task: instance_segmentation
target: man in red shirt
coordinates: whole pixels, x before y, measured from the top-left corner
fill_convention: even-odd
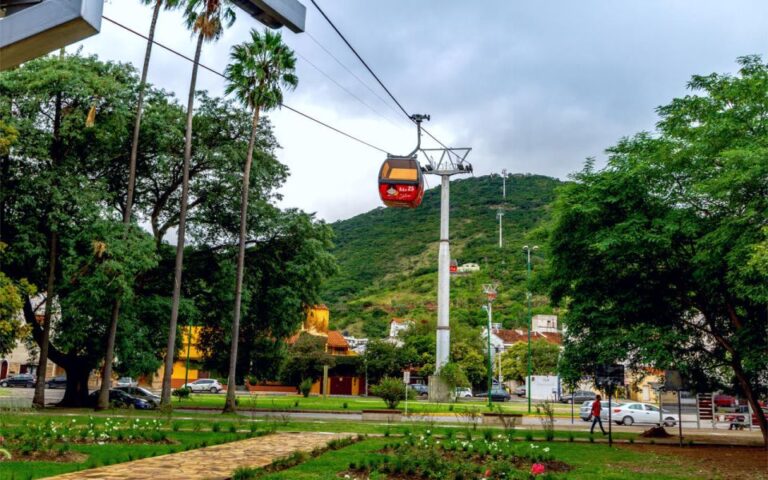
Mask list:
[[[593,419],[590,432],[592,434],[594,431],[594,427],[598,422],[603,435],[606,435],[606,431],[603,427],[601,417],[600,418],[601,410],[601,396],[597,395],[595,400],[592,405],[591,410],[591,415]]]

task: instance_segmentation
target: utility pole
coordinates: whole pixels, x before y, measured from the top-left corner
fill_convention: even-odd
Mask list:
[[[529,289],[527,293],[528,321],[529,319],[528,332],[528,349],[527,382],[528,413],[531,413],[531,380],[532,366],[531,343],[532,317],[530,284],[531,266],[531,252],[536,250],[540,247],[536,246],[530,247],[527,245],[522,248],[527,252],[527,273],[526,277]]]
[[[507,171],[506,169],[502,169],[503,189],[503,199],[506,199],[506,181]]]
[[[497,295],[497,284],[493,283],[494,284],[483,284],[483,291],[486,295],[487,301],[486,309],[488,314],[487,335],[488,357],[488,372],[487,376],[488,386],[488,407],[492,408],[492,365],[491,342],[492,312],[492,304]]]
[[[499,248],[502,248],[503,244],[502,223],[502,218],[504,214],[502,210],[500,208],[497,213],[497,217],[499,221]]]

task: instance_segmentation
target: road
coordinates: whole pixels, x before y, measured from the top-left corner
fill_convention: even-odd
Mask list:
[[[34,388],[4,388],[0,387],[0,408],[27,408],[31,407],[31,403],[34,395]],[[63,397],[64,393],[64,389],[45,389],[45,396],[46,404],[54,404],[60,401]]]

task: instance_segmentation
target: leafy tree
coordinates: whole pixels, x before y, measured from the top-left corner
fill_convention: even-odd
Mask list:
[[[142,113],[146,87],[146,81],[157,21],[161,7],[165,6],[167,10],[177,7],[180,0],[154,0],[155,5],[152,16],[139,87],[131,149],[128,166],[128,178],[125,204],[123,210],[123,222],[126,229],[130,228],[134,197],[136,170]],[[104,367],[101,387],[96,406],[97,409],[105,409],[109,407],[109,390],[111,386],[112,368],[114,357],[115,340],[121,304],[119,300],[115,300],[112,310],[110,325],[107,336]],[[44,385],[39,380],[35,391],[44,392]],[[149,4],[152,0],[140,0],[143,4]],[[45,369],[42,362],[40,368]],[[90,124],[89,120],[86,125]]]
[[[560,347],[545,340],[533,340],[531,343],[531,370],[533,375],[550,375],[558,372],[558,361],[560,354]],[[502,375],[506,378],[520,382],[527,378],[528,370],[528,346],[527,342],[517,342],[502,353],[501,362]]]
[[[322,378],[324,365],[332,368],[335,364],[335,360],[333,356],[325,352],[325,338],[314,336],[304,332],[300,334],[294,344],[289,347],[289,351],[284,365],[283,376],[285,380],[288,384],[298,386],[307,379],[311,379],[313,382]]]
[[[562,192],[556,206],[556,216],[551,235],[552,264],[550,281],[553,299],[565,301],[568,307],[566,349],[581,352],[575,357],[589,360],[581,366],[588,373],[595,363],[624,361],[632,366],[677,367],[696,385],[731,384],[750,402],[768,447],[768,422],[757,401],[768,385],[768,336],[765,329],[768,322],[768,285],[759,258],[766,241],[765,220],[768,216],[768,125],[764,120],[768,114],[768,66],[755,56],[739,58],[739,74],[694,76],[688,86],[694,93],[657,109],[661,117],[655,134],[643,133],[624,139],[611,149],[607,167],[597,171],[590,162]]]
[[[283,97],[282,89],[294,89],[299,81],[295,74],[295,55],[282,41],[280,34],[267,31],[263,35],[255,30],[251,30],[251,41],[234,46],[231,55],[232,63],[226,68],[227,85],[226,94],[234,93],[240,102],[253,112],[251,131],[243,172],[239,243],[235,292],[235,301],[232,327],[227,396],[223,412],[235,412],[235,397],[237,356],[241,309],[247,230],[248,206],[251,168],[261,112],[273,109],[281,105]]]
[[[190,165],[192,154],[192,139],[195,92],[198,68],[203,42],[218,40],[223,33],[224,28],[231,26],[235,19],[235,14],[227,0],[187,0],[185,16],[187,26],[197,36],[197,40],[187,104],[185,130],[184,158],[182,170],[182,179],[178,220],[178,230],[172,304],[161,396],[161,403],[164,407],[171,404],[171,379],[176,341],[176,334],[181,294],[182,274],[189,192]]]
[[[373,340],[368,343],[364,357],[364,362],[367,366],[368,380],[370,384],[375,384],[385,377],[401,377],[403,370],[417,363],[419,357],[414,349],[410,347],[399,347],[389,342],[382,340]]]

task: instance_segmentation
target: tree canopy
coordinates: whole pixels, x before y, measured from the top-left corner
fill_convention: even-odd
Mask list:
[[[552,298],[567,303],[565,344],[570,358],[582,360],[583,372],[590,372],[593,364],[623,361],[631,365],[681,369],[695,388],[731,387],[746,396],[759,416],[762,432],[768,444],[768,424],[756,401],[768,388],[768,285],[764,260],[768,200],[768,66],[755,56],[739,58],[739,74],[694,76],[688,85],[693,93],[658,109],[660,117],[657,131],[626,138],[610,149],[607,167],[596,171],[591,161],[562,190],[556,205],[550,245],[552,256],[550,275]]]

